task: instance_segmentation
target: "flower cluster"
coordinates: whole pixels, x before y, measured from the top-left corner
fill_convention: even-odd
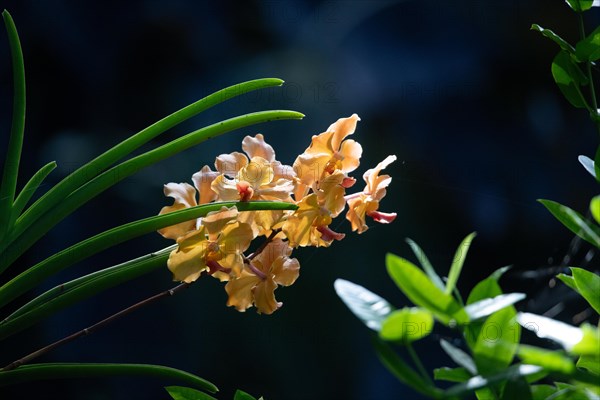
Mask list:
[[[363,174],[366,185],[362,191],[347,195],[345,191],[357,182],[349,174],[358,167],[362,151],[361,145],[347,136],[354,133],[359,117],[355,114],[347,118],[341,118],[321,134],[313,136],[310,146],[289,166],[277,161],[274,151],[261,134],[245,137],[242,142],[243,153],[235,152],[218,156],[215,162],[216,172],[207,165],[192,176],[193,186],[187,183],[169,183],[164,186],[165,195],[174,199],[173,205],[161,208],[160,215],[198,205],[223,201],[277,201],[294,203],[299,207],[294,211],[275,210],[239,212],[236,207],[225,207],[204,217],[165,228],[158,232],[165,237],[176,240],[178,247],[169,255],[168,266],[175,280],[190,283],[196,280],[204,272],[226,282],[225,289],[228,295],[227,305],[243,311],[254,305],[260,313],[271,314],[283,304],[275,300],[274,292],[278,285],[289,286],[298,278],[300,265],[297,259],[290,257],[294,248],[308,246],[328,246],[335,240],[341,240],[345,235],[330,228],[332,221],[348,207],[346,218],[351,224],[352,230],[361,233],[367,230],[366,216],[380,223],[390,223],[397,214],[377,211],[392,177],[379,173],[397,158],[391,155],[374,167]],[[251,254],[245,255],[253,240],[264,236],[264,242]]]

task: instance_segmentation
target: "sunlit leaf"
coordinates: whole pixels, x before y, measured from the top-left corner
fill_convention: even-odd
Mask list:
[[[595,196],[591,201],[590,206],[590,210],[596,222],[600,224],[600,196]]]
[[[551,70],[554,80],[563,94],[574,107],[581,108],[585,108],[590,109],[581,91],[581,86],[587,84],[585,76],[571,58],[570,54],[563,50],[553,59]]]
[[[572,275],[578,290],[577,290],[587,301],[596,312],[600,315],[600,276],[594,273],[581,268],[571,267]]]
[[[587,323],[583,323],[579,329],[582,334],[581,340],[574,345],[571,350],[572,354],[583,355],[589,355],[595,357],[600,360],[600,329]]]
[[[600,376],[600,358],[595,357],[591,355],[582,355],[579,359],[575,365],[579,368],[585,369],[592,374]]]
[[[471,321],[474,321],[488,316],[504,308],[512,305],[526,298],[526,295],[522,293],[511,293],[509,294],[505,294],[499,295],[493,298],[484,299],[466,306],[465,309]]]
[[[571,351],[584,337],[582,330],[572,326],[556,320],[531,313],[517,313],[517,320],[521,326],[535,333],[538,337],[550,339],[562,345],[567,351]]]
[[[445,391],[446,398],[454,396],[460,397],[481,388],[490,386],[496,383],[506,380],[516,378],[521,376],[525,377],[537,374],[543,371],[542,367],[531,365],[524,365],[518,364],[505,369],[500,373],[485,377],[480,375],[474,376],[467,381],[456,385]]]
[[[169,386],[164,388],[174,400],[216,400],[216,398],[207,394],[194,389],[185,387],[177,386]]]
[[[575,211],[554,201],[541,199],[543,200],[537,200],[544,205],[554,216],[557,219],[564,225],[574,233],[595,246],[600,248],[600,228],[586,220],[582,215]]]
[[[600,57],[600,27],[595,29],[592,33],[583,40],[577,43],[576,48],[576,54],[577,58],[581,61],[597,61]]]
[[[440,344],[442,348],[455,363],[464,368],[473,375],[477,374],[477,369],[473,360],[470,355],[469,355],[462,350],[454,346],[445,340],[441,339]]]
[[[375,331],[380,331],[383,320],[392,312],[393,308],[386,300],[364,288],[351,282],[341,279],[337,279],[334,283],[335,290],[338,295],[346,305],[366,326]]]
[[[455,287],[459,277],[470,246],[477,233],[473,232],[466,237],[461,243],[457,249],[448,275],[448,279],[446,283],[445,294],[451,294]]]
[[[464,368],[462,367],[453,368],[443,367],[434,369],[434,379],[447,381],[454,382],[464,382],[469,379],[473,376]]]
[[[583,155],[578,156],[578,160],[586,170],[589,173],[595,178],[596,178],[595,165],[594,161],[588,157]]]
[[[400,310],[393,311],[383,322],[381,327],[380,336],[382,339],[390,341],[398,341],[406,344],[420,339],[430,334],[433,328],[434,322],[432,314],[428,310],[420,308],[411,308],[407,307]]]
[[[575,48],[559,36],[549,29],[542,28],[539,24],[533,24],[530,29],[540,32],[544,36],[550,39],[560,46],[561,49],[567,51],[571,53],[575,53]]]
[[[592,6],[596,6],[596,4],[594,4],[594,0],[565,0],[566,2],[571,8],[572,9],[577,12],[581,12],[589,10]]]
[[[256,400],[256,398],[247,393],[239,389],[235,391],[234,398],[233,400]]]
[[[442,280],[436,272],[425,253],[418,245],[418,244],[407,237],[406,242],[411,248],[413,252],[417,258],[423,269],[430,279],[440,290],[445,291],[445,285]]]
[[[561,273],[556,276],[559,280],[560,280],[566,285],[573,290],[579,293],[579,291],[576,284],[574,279],[572,276]]]
[[[550,385],[542,384],[538,384],[536,385],[531,385],[530,387],[532,395],[533,400],[546,400],[546,399],[557,391],[556,387]]]
[[[386,264],[388,272],[396,284],[409,299],[416,305],[428,309],[441,322],[447,325],[457,323],[464,323],[468,322],[468,317],[464,310],[456,301],[453,297],[443,292],[434,284],[431,281],[423,271],[409,261],[400,257],[388,253],[386,257]]]
[[[575,365],[572,359],[558,351],[554,350],[550,350],[526,345],[520,345],[517,352],[518,356],[524,363],[529,364],[542,366],[547,370],[555,372],[561,372],[567,374],[571,374],[575,369]]]

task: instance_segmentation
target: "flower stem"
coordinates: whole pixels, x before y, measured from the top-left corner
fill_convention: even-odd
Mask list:
[[[181,283],[173,288],[150,297],[124,309],[104,319],[89,327],[72,334],[61,339],[13,362],[4,367],[0,371],[8,371],[14,369],[35,359],[66,343],[70,342],[80,337],[88,335],[106,326],[112,322],[136,310],[152,303],[164,297],[172,296],[183,290],[190,286],[190,283]]]
[[[245,258],[245,262],[249,262],[262,252],[266,247],[275,237],[281,230],[282,229],[274,229],[276,230],[272,230],[270,234],[262,244],[251,254],[249,256]]]

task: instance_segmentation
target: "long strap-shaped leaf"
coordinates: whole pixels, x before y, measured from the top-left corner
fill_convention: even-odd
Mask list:
[[[230,207],[235,206],[241,211],[274,210],[292,210],[298,207],[294,204],[278,202],[224,202],[198,206],[162,215],[155,216],[132,222],[106,231],[76,244],[56,254],[28,269],[4,285],[0,289],[0,308],[21,294],[31,289],[48,277],[62,270],[71,265],[105,249],[131,239],[157,230],[161,228],[204,216],[211,211],[218,211],[224,206]]]
[[[52,161],[47,164],[38,170],[25,185],[14,202],[9,223],[9,226],[12,226],[39,187],[45,179],[57,166],[56,162]]]
[[[48,379],[62,379],[98,377],[125,376],[145,376],[171,380],[175,379],[197,388],[214,393],[218,391],[217,387],[209,381],[184,371],[164,366],[144,364],[114,364],[80,363],[45,363],[41,364],[32,364],[22,366],[13,370],[5,371],[0,371],[0,386],[12,385],[32,381]]]
[[[92,273],[55,287],[37,297],[13,313],[0,323],[0,340],[19,332],[62,309],[91,297],[101,292],[151,272],[166,265],[170,250],[177,247],[174,245],[158,252],[152,253],[127,262]]]
[[[11,53],[13,74],[14,90],[13,113],[11,131],[5,163],[0,188],[0,240],[4,237],[10,227],[8,223],[16,191],[16,186],[24,134],[26,103],[25,77],[23,56],[17,30],[10,14],[5,10],[2,14],[6,27]]]
[[[19,220],[20,226],[18,233],[12,235],[12,239],[65,198],[72,192],[138,148],[169,129],[206,110],[225,101],[235,97],[255,90],[282,85],[284,81],[274,78],[267,78],[248,81],[225,88],[210,95],[177,111],[144,129],[108,150],[72,173],[56,185],[33,204]]]
[[[253,113],[229,119],[192,132],[167,144],[128,160],[104,172],[77,190],[48,213],[43,216],[23,234],[16,239],[0,258],[0,272],[4,271],[11,263],[38,240],[55,225],[72,212],[97,195],[121,180],[152,164],[167,158],[209,139],[233,130],[256,124],[275,120],[288,119],[302,119],[304,115],[295,111],[279,110],[272,110]],[[21,233],[22,227],[17,220],[16,230]]]

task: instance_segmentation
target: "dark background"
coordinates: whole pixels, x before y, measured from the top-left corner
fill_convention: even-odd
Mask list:
[[[570,254],[573,265],[585,265],[586,244],[578,250],[569,249],[572,236],[535,199],[549,197],[584,213],[597,187],[577,161],[578,154],[593,156],[597,138],[586,112],[572,109],[551,80],[550,65],[558,46],[528,29],[533,22],[551,28],[573,42],[577,40],[577,19],[562,0],[348,1],[65,1],[19,0],[0,4],[11,12],[19,30],[26,60],[28,111],[20,184],[49,160],[59,162],[44,189],[106,149],[162,117],[222,87],[258,77],[279,77],[287,81],[284,87],[250,94],[214,108],[170,131],[143,148],[147,150],[200,127],[238,114],[272,108],[293,109],[307,114],[303,121],[274,122],[228,134],[147,169],[111,188],[56,227],[10,269],[3,281],[52,253],[111,227],[155,214],[171,201],[162,196],[163,183],[190,181],[191,175],[223,152],[239,151],[243,136],[262,132],[277,151],[278,159],[289,164],[309,145],[311,135],[320,133],[336,119],[358,113],[362,120],[354,137],[364,146],[363,159],[356,178],[391,153],[399,158],[388,170],[394,180],[380,209],[399,213],[393,225],[373,225],[364,235],[351,234],[329,248],[298,250],[303,273],[295,285],[276,292],[284,307],[272,316],[257,315],[253,308],[244,314],[227,307],[223,285],[205,277],[186,292],[140,311],[91,336],[69,344],[44,357],[42,361],[158,363],[187,370],[212,381],[221,389],[220,398],[229,399],[236,388],[273,399],[418,399],[418,395],[397,382],[378,361],[369,343],[369,331],[357,321],[334,294],[334,279],[345,278],[381,294],[398,307],[409,304],[387,276],[383,260],[386,252],[412,257],[404,237],[414,238],[424,249],[440,273],[446,273],[457,244],[472,230],[478,233],[458,286],[464,293],[493,270],[512,263],[515,270],[501,281],[506,290],[527,290],[530,299],[520,306],[543,314],[565,294],[560,287],[548,289],[548,276],[530,280],[524,272],[562,266],[563,256]],[[0,360],[4,364],[173,285],[167,267],[66,310],[0,345]],[[41,382],[0,389],[1,399],[166,399],[162,386],[180,383],[133,378]],[[165,247],[171,243],[155,234],[112,248],[61,273],[21,301],[66,280]],[[5,33],[0,38],[0,129],[3,155],[10,125],[12,88],[8,46]],[[415,344],[429,368],[452,364],[439,350],[436,336]],[[588,12],[588,32],[598,20],[598,9]],[[349,233],[349,224],[341,217],[332,226]],[[584,309],[577,303],[562,314],[562,319]]]

